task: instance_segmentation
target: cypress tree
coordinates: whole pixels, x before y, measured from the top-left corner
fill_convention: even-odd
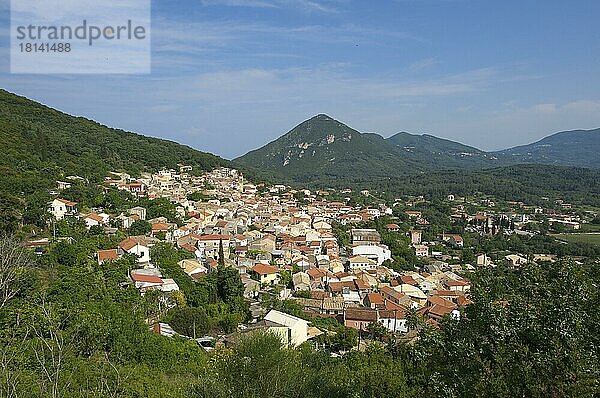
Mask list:
[[[222,239],[221,238],[219,244],[218,259],[218,263],[219,269],[223,267],[224,267],[225,263],[224,252]]]

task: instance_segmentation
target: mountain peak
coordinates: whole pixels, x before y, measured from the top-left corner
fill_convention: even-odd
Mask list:
[[[341,122],[325,114],[318,114],[304,121],[296,126],[290,131],[279,139],[288,140],[288,144],[295,146],[302,142],[315,143],[320,140],[325,139],[329,140],[334,139],[339,139],[343,137],[350,137],[354,134],[360,134],[360,133]]]
[[[324,126],[333,123],[333,124],[344,125],[344,124],[326,114],[321,113],[314,116],[304,121],[297,126],[297,127],[304,126],[308,124],[319,124]]]
[[[336,120],[326,114],[321,113],[319,114],[318,114],[309,119],[310,120],[314,120],[312,119],[319,120]]]

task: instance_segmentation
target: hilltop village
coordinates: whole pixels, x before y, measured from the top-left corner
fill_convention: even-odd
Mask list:
[[[60,226],[67,222],[76,222],[90,232],[119,238],[115,246],[96,251],[93,255],[98,267],[107,267],[125,257],[133,259],[128,284],[135,287],[141,295],[155,294],[162,309],[146,320],[156,333],[171,336],[177,334],[196,339],[208,349],[216,342],[227,344],[244,334],[259,330],[270,330],[281,336],[285,343],[297,346],[311,339],[317,344],[334,344],[326,336],[352,328],[359,341],[338,345],[340,349],[350,349],[362,341],[381,335],[410,339],[416,335],[416,318],[435,329],[443,319],[459,319],[465,307],[472,303],[470,273],[477,268],[503,266],[516,269],[529,262],[552,261],[565,253],[551,249],[535,253],[536,247],[521,245],[523,251],[516,251],[509,245],[497,243],[530,238],[549,231],[578,231],[596,217],[562,201],[548,201],[547,207],[519,202],[502,202],[490,197],[457,197],[450,195],[434,203],[422,197],[403,197],[387,202],[368,191],[336,190],[298,190],[285,185],[251,184],[238,170],[222,168],[197,176],[191,166],[181,164],[177,170],[163,170],[136,178],[124,173],[111,173],[100,186],[104,196],[115,192],[145,201],[149,206],[138,205],[116,213],[101,207],[87,208],[62,196],[80,182],[81,177],[71,176],[59,182],[48,208],[54,230],[53,239],[30,240],[27,245],[41,255],[52,240],[73,240],[68,236],[60,236]],[[213,335],[200,338],[194,329],[175,327],[164,320],[164,313],[186,301],[183,285],[192,286],[200,284],[223,269],[234,270],[242,285],[247,315],[235,319],[231,326],[201,331]],[[156,247],[170,247],[171,258],[158,261],[154,255]],[[148,207],[156,203],[164,208],[163,215],[150,218]],[[169,259],[176,262],[177,268],[162,266]]]

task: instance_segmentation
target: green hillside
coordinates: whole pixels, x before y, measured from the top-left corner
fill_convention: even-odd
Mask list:
[[[19,172],[41,170],[45,173],[54,173],[57,177],[63,174],[74,174],[89,178],[104,176],[105,172],[111,170],[121,170],[136,174],[144,170],[155,170],[161,167],[175,167],[177,163],[182,162],[207,170],[229,163],[224,160],[211,154],[201,152],[177,143],[161,139],[148,137],[107,127],[87,119],[68,115],[22,97],[0,90],[0,143],[3,149],[0,159],[0,166],[12,168]]]
[[[117,170],[136,175],[145,170],[152,171],[164,167],[174,167],[180,162],[195,166],[198,171],[211,169],[231,163],[211,154],[200,152],[189,147],[165,140],[148,137],[107,127],[88,119],[71,116],[22,97],[0,90],[0,190],[0,212],[4,218],[16,211],[24,212],[32,206],[45,206],[48,190],[56,187],[56,181],[70,175],[78,175],[92,182],[99,182],[105,177],[107,172]]]

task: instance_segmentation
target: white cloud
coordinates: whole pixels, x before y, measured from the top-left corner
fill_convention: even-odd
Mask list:
[[[421,38],[399,30],[384,30],[374,27],[361,26],[354,24],[346,24],[334,26],[318,25],[307,25],[287,26],[265,23],[240,22],[235,20],[182,22],[161,18],[154,18],[152,27],[153,65],[162,69],[154,72],[170,72],[170,68],[179,67],[187,69],[192,73],[207,66],[216,66],[219,70],[232,68],[232,60],[255,67],[268,64],[274,58],[285,59],[290,65],[294,59],[306,58],[308,49],[329,46],[333,48],[349,48],[359,44],[366,47],[389,46],[400,46],[402,42],[424,42]],[[269,54],[269,62],[265,62],[257,54]]]
[[[438,64],[438,61],[434,58],[424,58],[426,59],[421,59],[412,63],[408,66],[408,69],[413,72],[420,72],[424,71],[429,70]]]
[[[206,6],[219,6],[238,7],[261,8],[289,8],[298,9],[304,12],[310,13],[314,12],[325,13],[333,13],[338,12],[337,6],[340,1],[327,1],[305,0],[201,0],[201,3]]]
[[[390,132],[398,131],[406,127],[416,111],[428,113],[423,105],[433,100],[477,92],[485,89],[493,74],[474,71],[432,80],[396,80],[386,77],[358,78],[346,72],[344,65],[332,64],[315,68],[249,69],[204,73],[176,78],[153,76],[149,78],[107,78],[100,76],[89,76],[83,83],[81,79],[39,77],[35,79],[20,76],[0,77],[0,84],[77,115],[84,115],[104,123],[150,135],[167,137],[203,149],[229,156],[238,155],[279,135],[304,118],[321,112],[328,113],[360,128]]]

